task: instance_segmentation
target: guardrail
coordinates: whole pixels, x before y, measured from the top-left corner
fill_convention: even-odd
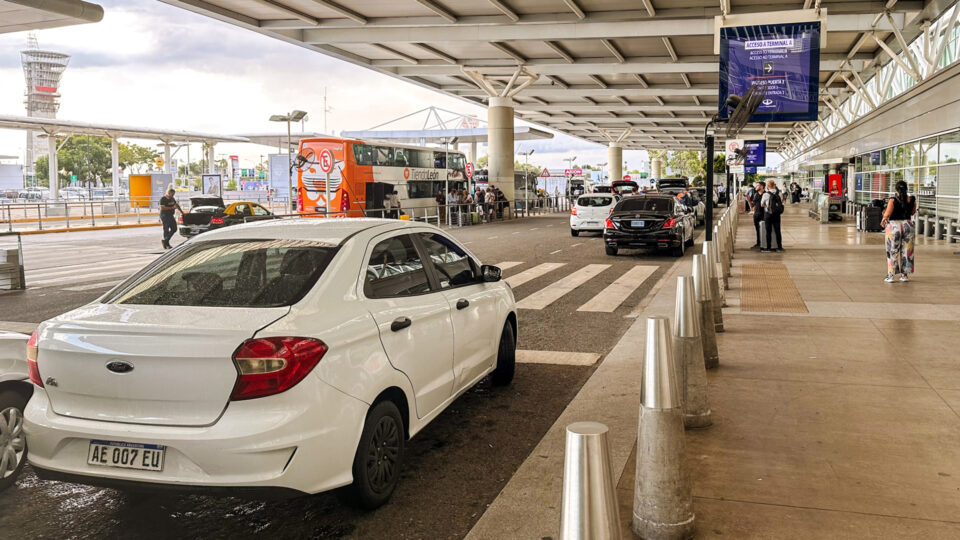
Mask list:
[[[22,244],[19,232],[0,232],[0,290],[12,290],[25,288],[25,282]]]

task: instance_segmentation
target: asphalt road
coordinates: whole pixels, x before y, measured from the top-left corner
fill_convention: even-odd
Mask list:
[[[604,354],[608,353],[633,321],[632,314],[675,259],[669,255],[628,251],[618,257],[606,257],[598,235],[571,237],[565,213],[452,230],[485,264],[505,263],[505,279],[531,278],[513,288],[520,305],[519,349],[545,352],[558,363],[521,363],[512,386],[494,389],[485,381],[462,397],[410,442],[401,484],[389,505],[372,512],[361,512],[340,504],[335,492],[283,501],[254,501],[220,497],[134,494],[79,485],[41,481],[28,469],[15,488],[0,495],[0,536],[12,538],[78,538],[101,537],[156,538],[242,538],[270,534],[288,538],[460,538],[466,534],[591,374],[596,365],[565,365],[561,352]],[[0,295],[0,321],[38,322],[95,299],[130,270],[160,253],[157,229],[132,229],[24,237],[29,290]]]

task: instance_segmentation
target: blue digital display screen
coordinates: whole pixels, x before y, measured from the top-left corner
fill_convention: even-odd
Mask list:
[[[820,22],[797,23],[721,28],[720,43],[719,116],[726,119],[731,111],[724,105],[731,94],[743,97],[752,85],[764,85],[767,93],[749,122],[814,121],[818,120],[818,104],[820,49]]]
[[[747,167],[762,167],[766,166],[765,160],[766,154],[766,140],[744,140],[744,147],[745,154],[744,165]]]

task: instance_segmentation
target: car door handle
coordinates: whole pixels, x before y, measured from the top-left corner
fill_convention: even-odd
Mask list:
[[[456,304],[456,308],[459,310],[463,310],[469,306],[469,301],[465,299],[459,299]]]
[[[391,331],[396,332],[411,326],[412,322],[408,317],[399,317],[394,320],[391,324]]]

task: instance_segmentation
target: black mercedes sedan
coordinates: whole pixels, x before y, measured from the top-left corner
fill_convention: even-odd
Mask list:
[[[620,249],[635,248],[671,249],[674,256],[682,256],[686,247],[692,247],[694,243],[695,216],[694,209],[685,207],[675,198],[668,195],[640,195],[623,198],[615,207],[606,221],[603,236],[607,255],[617,255]]]

